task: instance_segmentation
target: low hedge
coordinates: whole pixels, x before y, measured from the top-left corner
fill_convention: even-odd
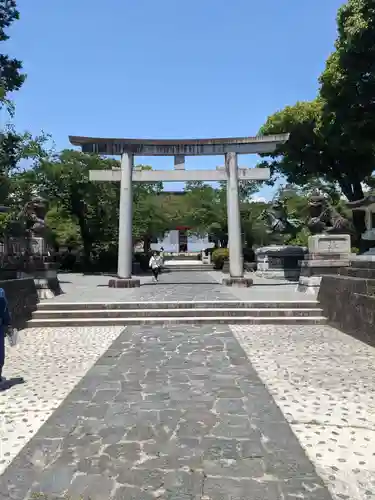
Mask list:
[[[224,265],[225,261],[229,260],[229,248],[216,248],[212,253],[212,262],[215,270],[222,270]],[[243,255],[244,263],[251,263],[255,262],[255,253],[252,249],[244,248],[243,251]]]
[[[224,262],[229,259],[229,249],[227,248],[219,248],[212,252],[212,262],[215,270],[220,270],[224,267]]]

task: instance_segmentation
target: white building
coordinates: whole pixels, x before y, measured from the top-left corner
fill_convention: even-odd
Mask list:
[[[215,245],[209,242],[208,236],[200,237],[193,235],[188,235],[188,228],[183,227],[179,227],[167,233],[163,239],[158,240],[158,242],[151,244],[151,249],[159,251],[163,247],[164,251],[169,252],[181,253],[184,252],[200,252],[207,248],[211,248]]]

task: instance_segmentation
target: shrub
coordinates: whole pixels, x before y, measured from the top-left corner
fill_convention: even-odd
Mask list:
[[[206,256],[211,255],[212,258],[213,251],[214,252],[220,248],[216,247],[209,247],[211,248],[206,248],[204,251]]]
[[[254,262],[255,260],[255,253],[253,249],[251,248],[245,247],[243,250],[243,256],[244,262]]]
[[[224,261],[225,261],[229,259],[229,249],[227,248],[219,248],[212,252],[212,260],[214,267],[214,269],[219,270],[223,269]]]

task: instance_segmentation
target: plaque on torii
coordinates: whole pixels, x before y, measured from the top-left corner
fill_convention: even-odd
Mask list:
[[[231,285],[250,286],[253,280],[244,278],[238,184],[239,180],[257,181],[270,179],[270,170],[265,168],[237,168],[237,154],[258,154],[274,152],[277,146],[286,142],[290,138],[288,134],[269,136],[215,139],[164,140],[156,139],[115,139],[69,136],[71,144],[81,147],[83,152],[107,155],[121,155],[121,167],[108,170],[90,170],[90,180],[99,181],[120,182],[120,202],[118,264],[118,280],[110,280],[109,286],[120,287],[133,287],[140,286],[140,280],[132,278],[132,257],[133,253],[132,234],[132,182],[183,182],[190,181],[227,182],[227,199],[230,278],[222,280],[224,284]],[[174,156],[174,170],[144,170],[134,167],[134,156]],[[214,169],[192,170],[185,169],[185,156],[225,155],[225,166]]]

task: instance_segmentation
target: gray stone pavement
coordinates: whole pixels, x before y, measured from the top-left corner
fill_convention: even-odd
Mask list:
[[[65,498],[143,500],[149,499],[184,500],[329,500],[330,496],[285,419],[250,363],[245,353],[227,326],[198,326],[177,325],[168,327],[154,326],[133,327],[125,329],[5,471],[1,478],[0,499],[55,498],[66,494]]]
[[[215,300],[233,300],[237,298],[241,300],[294,301],[314,300],[314,296],[309,296],[295,291],[296,284],[275,280],[267,280],[251,275],[254,280],[255,285],[249,289],[221,286],[222,272],[190,271],[186,272],[176,271],[160,275],[159,283],[153,283],[150,276],[140,276],[141,287],[133,289],[117,289],[107,288],[109,276],[73,274],[60,274],[59,276],[64,294],[48,300],[51,302],[80,302],[95,301],[100,302],[121,301],[138,302],[142,301]]]

